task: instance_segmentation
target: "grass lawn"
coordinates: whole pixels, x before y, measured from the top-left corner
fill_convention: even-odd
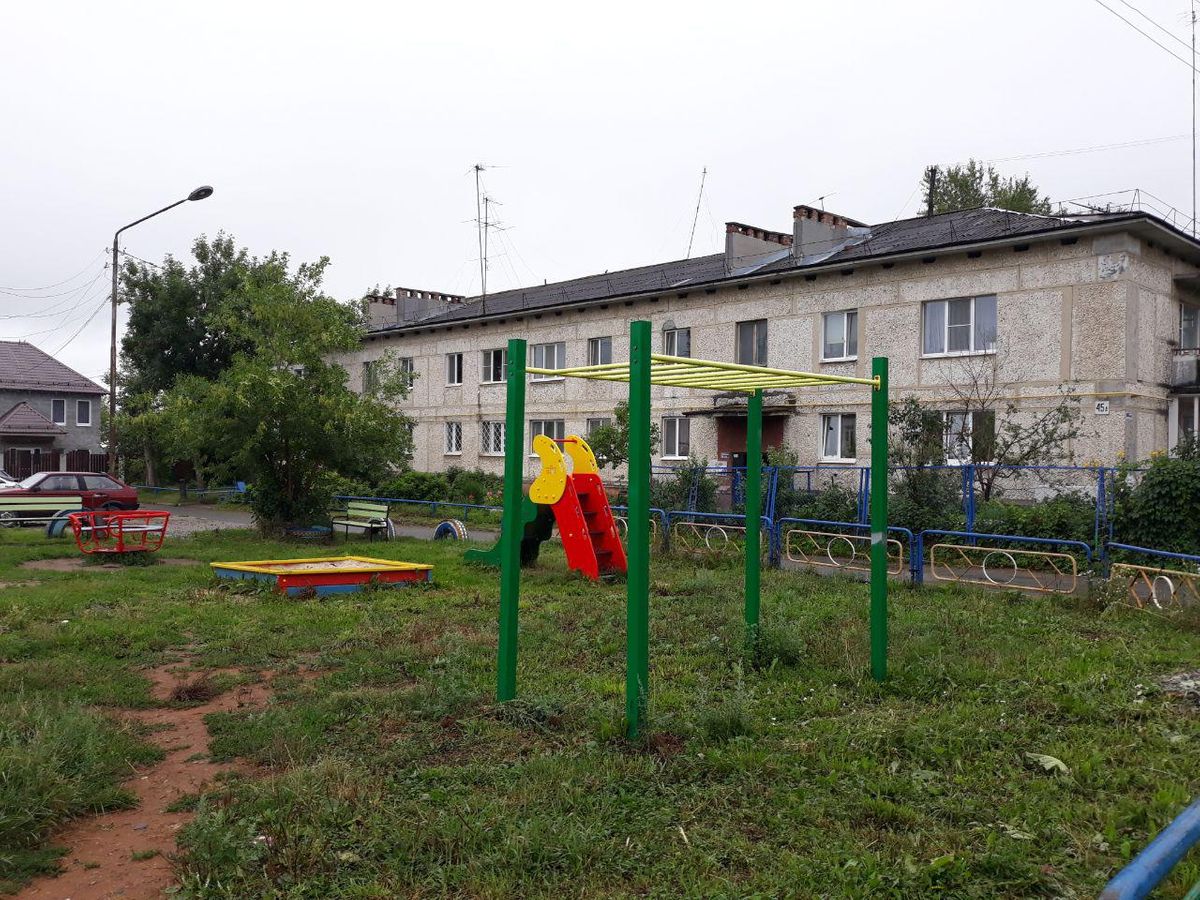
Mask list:
[[[892,592],[892,679],[880,687],[867,678],[866,587],[854,582],[788,572],[763,573],[763,658],[742,660],[740,571],[659,556],[652,567],[650,735],[638,746],[623,741],[624,586],[594,585],[570,576],[554,548],[523,578],[520,701],[500,707],[493,702],[497,574],[463,565],[460,545],[414,541],[350,545],[351,552],[436,563],[435,586],[310,600],[284,599],[244,586],[218,586],[203,566],[158,566],[62,573],[19,569],[21,560],[75,553],[30,531],[0,533],[0,648],[0,884],[9,889],[55,861],[46,839],[62,819],[123,802],[118,780],[157,752],[117,714],[153,703],[142,668],[187,655],[204,665],[270,671],[277,694],[268,709],[210,716],[213,755],[246,757],[261,766],[261,777],[225,781],[197,803],[197,818],[179,837],[182,897],[591,896],[1089,896],[1200,790],[1200,710],[1156,689],[1161,676],[1200,665],[1200,624],[1065,600],[932,587]],[[163,554],[206,561],[312,555],[313,548],[264,542],[228,531],[168,542]],[[1200,875],[1200,853],[1177,869],[1162,896],[1180,896]],[[1061,759],[1065,773],[1029,754]],[[298,667],[316,669],[317,678],[296,678]]]

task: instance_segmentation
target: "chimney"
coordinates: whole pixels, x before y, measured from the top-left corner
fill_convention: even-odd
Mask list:
[[[824,256],[833,253],[848,239],[861,233],[858,229],[866,228],[864,224],[832,212],[828,212],[805,205],[796,205],[793,214],[794,218],[792,252],[795,257]]]
[[[772,231],[736,222],[726,222],[725,259],[727,269],[732,272],[744,267],[756,267],[771,261],[772,256],[783,255],[782,251],[791,246],[793,239],[792,235]]]
[[[368,295],[364,300],[370,331],[411,323],[438,314],[454,304],[461,304],[465,298],[461,295],[452,295],[434,291],[403,288],[396,288],[393,295]]]

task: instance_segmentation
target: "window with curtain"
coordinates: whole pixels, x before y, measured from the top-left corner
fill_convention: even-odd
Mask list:
[[[845,310],[836,312],[823,314],[823,323],[822,360],[827,361],[857,358],[858,346],[857,310]]]
[[[923,303],[922,350],[924,355],[947,355],[990,352],[996,348],[998,326],[996,297],[992,295],[929,301]]]
[[[744,365],[767,366],[768,321],[764,319],[760,319],[736,323],[736,363]]]
[[[822,415],[822,459],[840,461],[856,459],[856,413],[836,413]]]

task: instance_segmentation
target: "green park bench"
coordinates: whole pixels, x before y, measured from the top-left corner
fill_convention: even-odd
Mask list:
[[[348,538],[351,527],[361,529],[373,539],[381,533],[386,539],[392,536],[392,527],[389,517],[390,508],[389,504],[367,501],[349,500],[344,509],[333,514],[332,527],[343,527]]]

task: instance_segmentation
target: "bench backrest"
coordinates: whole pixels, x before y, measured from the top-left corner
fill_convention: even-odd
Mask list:
[[[346,517],[352,519],[387,519],[389,510],[389,505],[362,501],[347,501]]]
[[[83,500],[82,496],[60,495],[47,495],[31,494],[6,497],[0,494],[0,512],[11,512],[18,513],[41,510],[52,510],[56,512],[67,510],[79,510],[83,508]]]

